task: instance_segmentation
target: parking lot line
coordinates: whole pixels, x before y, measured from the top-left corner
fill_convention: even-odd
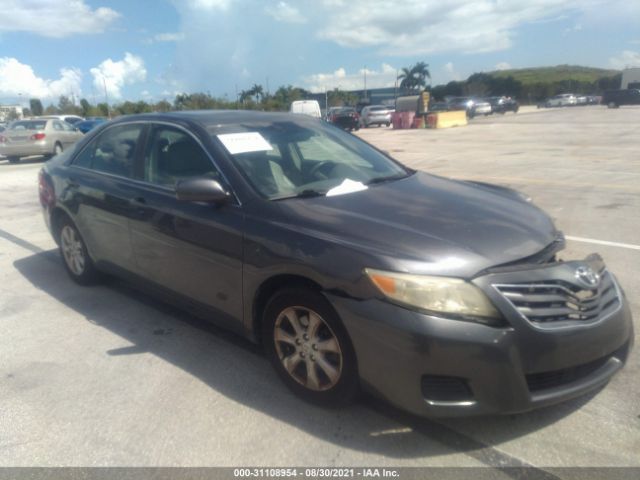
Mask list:
[[[610,246],[635,250],[640,250],[640,245],[636,245],[623,243],[613,242],[601,240],[570,236],[565,236],[566,239],[569,240],[586,243],[596,244]]]

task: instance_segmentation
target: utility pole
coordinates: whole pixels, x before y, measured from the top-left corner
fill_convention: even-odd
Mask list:
[[[325,117],[326,117],[328,110],[328,93],[326,85],[325,87]]]
[[[398,83],[399,70],[397,68],[396,73],[395,83],[394,90],[394,104],[397,103],[397,99]]]
[[[107,115],[109,119],[111,118],[109,104],[108,100],[108,96],[106,84],[106,80],[104,76],[104,75],[101,74],[103,81],[104,90],[105,94],[105,99],[107,107]]]
[[[364,65],[364,99],[366,102],[367,96],[366,77],[366,65]]]

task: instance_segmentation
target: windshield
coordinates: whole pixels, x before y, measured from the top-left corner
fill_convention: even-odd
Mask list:
[[[286,118],[281,121],[235,125],[219,125],[210,129],[228,151],[243,174],[260,194],[271,200],[300,196],[330,195],[366,189],[368,184],[377,183],[407,176],[410,172],[356,137],[332,126],[316,121],[306,122]]]

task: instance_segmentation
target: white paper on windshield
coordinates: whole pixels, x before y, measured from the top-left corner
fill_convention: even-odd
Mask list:
[[[341,195],[364,190],[369,189],[366,185],[360,182],[351,180],[346,178],[341,184],[327,191],[326,196],[332,196]]]
[[[260,151],[269,151],[273,149],[271,146],[261,134],[257,132],[241,132],[243,133],[222,134],[216,135],[220,140],[228,151],[232,154],[236,154]]]

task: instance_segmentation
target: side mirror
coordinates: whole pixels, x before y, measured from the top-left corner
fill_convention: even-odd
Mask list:
[[[216,180],[208,178],[196,177],[198,178],[190,178],[179,180],[176,184],[176,198],[181,201],[190,202],[203,202],[215,204],[223,204],[230,200],[231,196],[229,192],[224,189],[220,183]]]

